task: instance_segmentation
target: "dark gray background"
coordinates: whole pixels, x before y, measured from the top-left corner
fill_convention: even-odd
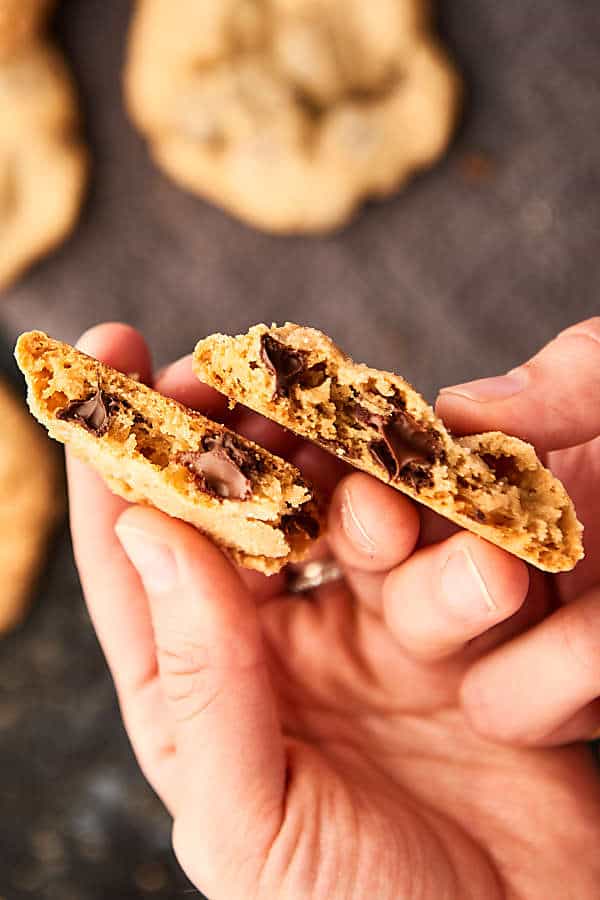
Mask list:
[[[400,370],[432,398],[440,385],[503,370],[517,363],[567,324],[600,312],[600,8],[596,2],[448,0],[439,4],[440,29],[467,79],[467,103],[461,127],[447,159],[394,199],[369,206],[346,231],[325,239],[275,238],[253,231],[172,185],[152,164],[123,112],[119,82],[130,5],[122,0],[66,0],[60,9],[55,29],[79,80],[94,163],[93,180],[82,218],[72,238],[52,257],[37,266],[1,299],[0,314],[7,348],[20,330],[36,326],[69,341],[97,321],[119,318],[139,326],[150,342],[158,364],[190,351],[195,338],[214,330],[238,331],[259,320],[300,320],[325,328],[359,359]],[[96,900],[183,896],[187,888],[169,852],[170,824],[137,772],[119,722],[113,691],[83,606],[66,531],[57,541],[53,558],[40,584],[38,601],[24,628],[0,644],[0,896],[6,900]]]

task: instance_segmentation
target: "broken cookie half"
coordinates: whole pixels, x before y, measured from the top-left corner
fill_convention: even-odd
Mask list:
[[[199,528],[229,552],[239,564],[267,573],[275,573],[288,562],[302,559],[322,528],[319,507],[312,490],[295,467],[216,423],[69,346],[38,332],[24,333],[17,342],[16,358],[27,380],[29,409],[55,439],[68,445],[76,455],[96,468],[114,492],[130,501],[148,503]]]
[[[338,348],[329,337],[316,330],[289,323],[282,327],[257,325],[244,335],[232,337],[217,334],[200,341],[194,353],[194,368],[198,377],[224,394],[266,416],[415,499],[449,519],[547,572],[568,571],[583,557],[582,528],[565,488],[540,462],[533,448],[519,439],[495,432],[455,439],[423,398],[400,376],[355,363]]]

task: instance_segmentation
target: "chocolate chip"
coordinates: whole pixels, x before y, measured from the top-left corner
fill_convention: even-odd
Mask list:
[[[415,491],[419,492],[425,487],[432,487],[434,483],[430,462],[425,466],[413,463],[408,463],[399,474],[398,478],[411,486]]]
[[[223,448],[227,453],[229,457],[242,472],[248,477],[260,473],[264,470],[264,462],[259,454],[241,443],[233,434],[225,432],[222,433],[206,434],[202,439],[202,447],[206,452],[218,448]]]
[[[99,437],[107,433],[109,427],[111,415],[119,409],[120,403],[117,399],[97,389],[95,393],[83,400],[73,401],[56,413],[57,417],[64,420],[77,422],[89,431]]]
[[[308,355],[305,351],[289,348],[268,334],[264,334],[261,339],[261,356],[269,371],[275,376],[276,386],[273,399],[288,397],[291,387],[300,380],[307,368],[306,360]]]
[[[482,458],[494,474],[497,480],[505,480],[510,483],[517,483],[520,479],[520,472],[514,458],[505,455],[497,456],[491,454],[483,453]]]
[[[439,436],[434,432],[419,425],[414,418],[405,412],[397,411],[392,419],[383,427],[383,436],[395,458],[398,466],[398,474],[407,463],[414,462],[434,462],[441,448],[441,442]]]
[[[322,362],[314,365],[306,370],[299,380],[299,383],[302,388],[313,388],[321,386],[327,378],[326,364]]]
[[[252,494],[252,475],[261,471],[264,466],[259,454],[241,446],[232,435],[225,433],[216,433],[203,436],[201,444],[202,450],[180,452],[175,458],[177,462],[184,466],[190,471],[201,490],[214,496],[226,499],[247,500]]]
[[[287,535],[295,535],[302,534],[306,535],[313,540],[318,537],[320,530],[319,522],[310,515],[306,513],[296,513],[282,517],[281,526]]]
[[[381,439],[370,442],[369,449],[375,460],[387,471],[390,481],[397,480],[407,467],[418,463],[420,468],[425,465],[425,470],[442,455],[441,441],[437,433],[421,425],[408,413],[395,404],[396,408],[391,416],[375,413],[353,402],[348,408],[356,420],[378,431]],[[417,471],[413,469],[413,478]],[[422,484],[424,478],[419,476]]]

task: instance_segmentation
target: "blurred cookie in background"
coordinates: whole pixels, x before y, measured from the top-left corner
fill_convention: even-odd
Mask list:
[[[53,0],[0,0],[0,60],[9,56],[31,40],[40,31],[49,12],[54,4]]]
[[[70,75],[61,55],[51,44],[31,30],[40,25],[50,4],[44,2],[0,0],[0,291],[17,278],[27,266],[61,242],[73,225],[78,214],[87,177],[88,163],[87,152],[80,138],[76,96]]]
[[[63,482],[59,456],[41,428],[31,419],[24,401],[13,390],[4,377],[0,378],[0,531],[0,635],[21,621],[28,608],[34,586],[43,566],[51,533],[64,512]]]
[[[445,151],[457,117],[462,82],[432,33],[427,3],[419,0],[307,0],[180,0],[175,7],[169,0],[138,0],[132,24],[125,78],[126,99],[133,120],[148,139],[154,160],[176,181],[261,229],[282,233],[327,231],[345,224],[363,200],[393,193],[416,171],[432,164]]]

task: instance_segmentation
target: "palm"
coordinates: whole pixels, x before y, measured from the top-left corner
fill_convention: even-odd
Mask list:
[[[377,614],[356,603],[344,587],[321,588],[314,602],[283,597],[266,604],[261,610],[274,683],[291,762],[290,790],[305,819],[297,855],[312,854],[311,867],[318,867],[319,884],[331,886],[319,897],[487,897],[550,897],[560,879],[570,878],[574,898],[596,882],[600,873],[574,869],[565,826],[578,833],[578,850],[591,860],[600,831],[600,784],[590,753],[582,746],[549,750],[515,750],[484,742],[469,727],[458,704],[458,687],[468,659],[459,658],[432,666],[417,663],[402,653]],[[538,828],[550,810],[556,827]],[[289,888],[289,897],[304,896],[298,886]],[[272,874],[278,885],[285,877],[279,871]],[[286,827],[297,826],[291,813]],[[326,820],[327,838],[319,829]]]

